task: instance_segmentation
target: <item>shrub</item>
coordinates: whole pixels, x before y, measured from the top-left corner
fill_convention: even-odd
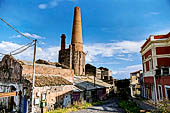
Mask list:
[[[118,103],[119,107],[120,107],[126,111],[124,112],[131,113],[140,113],[140,108],[136,105],[137,104],[131,101],[121,101]]]

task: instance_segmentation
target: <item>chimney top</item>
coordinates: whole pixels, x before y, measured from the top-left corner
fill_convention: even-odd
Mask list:
[[[65,34],[63,34],[62,33],[61,38],[66,38]]]
[[[77,5],[75,8],[76,9],[80,9]]]

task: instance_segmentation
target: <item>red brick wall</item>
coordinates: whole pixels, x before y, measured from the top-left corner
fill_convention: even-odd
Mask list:
[[[151,89],[151,85],[154,85],[154,78],[152,77],[144,77],[144,84],[147,84],[148,85],[149,93],[149,98],[152,98]]]
[[[169,85],[170,87],[170,76],[160,76],[162,77],[158,77],[156,80],[157,85],[162,85],[163,97],[165,98],[166,97],[165,94],[165,89],[164,85]],[[158,88],[157,86],[157,90],[158,92]],[[159,95],[158,94],[158,96],[159,96]]]
[[[156,47],[156,53],[157,55],[164,54],[169,54],[170,52],[170,46],[166,47]]]
[[[144,62],[143,65],[143,72],[145,72],[144,66]]]
[[[144,77],[144,83],[147,84],[153,84],[154,82],[154,81],[153,77]]]
[[[151,56],[151,49],[147,51],[142,57],[144,60],[144,56],[146,60],[150,54]]]
[[[157,58],[157,63],[158,67],[165,66],[166,67],[170,66],[170,58]]]
[[[149,71],[149,61],[147,61],[146,64],[146,71]]]
[[[142,60],[144,60],[144,56],[146,60],[150,54],[151,56],[151,49],[149,50],[142,56]],[[146,63],[146,71],[149,71],[149,62],[148,61],[144,63]],[[143,71],[144,69],[144,64],[143,66]]]

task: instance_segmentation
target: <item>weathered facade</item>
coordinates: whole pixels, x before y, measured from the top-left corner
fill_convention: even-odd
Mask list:
[[[82,35],[81,18],[80,9],[79,7],[75,7],[74,12],[74,16],[72,32],[72,38],[71,43],[67,49],[65,47],[65,40],[66,36],[63,34],[62,33],[61,40],[61,50],[59,52],[59,61],[60,63],[65,65],[69,67],[70,69],[74,69],[74,74],[77,75],[85,75],[85,54],[83,50],[83,40]]]
[[[127,98],[131,95],[130,92],[130,80],[128,79],[123,79],[121,80],[117,80],[115,81],[115,85],[117,88],[117,89],[116,93],[123,98]]]
[[[86,73],[85,71],[87,77],[88,76],[94,76],[98,79],[103,80],[103,81],[108,83],[114,86],[115,86],[114,82],[114,78],[112,76],[112,71],[108,69],[103,67],[97,68],[94,66],[90,64],[86,64],[85,67]]]
[[[86,69],[85,74],[87,76],[96,76],[97,78],[96,73],[96,69],[98,69],[94,66],[90,64],[86,64],[85,67],[85,71]]]
[[[131,96],[134,97],[138,97],[141,95],[141,91],[140,78],[141,74],[142,76],[142,72],[143,71],[139,70],[138,71],[130,73],[130,82]]]
[[[170,70],[169,72],[170,68],[170,50],[170,33],[169,33],[165,35],[151,35],[142,46],[141,49],[142,60],[143,68],[144,90],[144,97],[147,98],[154,100],[155,102],[159,101],[168,100],[169,102],[170,98]]]
[[[4,95],[0,95],[4,98],[0,98],[0,103],[2,107],[3,105],[5,110],[6,109],[11,112],[14,111],[25,113],[27,113],[31,112],[32,93],[32,81],[33,69],[32,62],[17,60],[11,56],[10,55],[5,55],[0,63],[0,88],[1,94],[3,93]],[[34,104],[35,112],[40,113],[44,111],[52,110],[58,106],[59,105],[66,106],[67,104],[65,103],[71,103],[72,86],[74,70],[68,69],[62,69],[60,66],[59,68],[54,65],[40,64],[36,63],[36,67],[35,68],[36,70],[35,79],[34,100]],[[15,93],[16,91],[16,95],[11,95],[11,93]],[[3,96],[6,95],[6,97]]]
[[[103,81],[96,78],[95,81],[93,76],[75,76],[74,78],[74,82],[75,86],[81,89],[82,91],[83,89],[84,96],[84,100],[88,101],[86,102],[90,102],[100,99],[98,100],[102,100],[106,98],[110,93],[113,89],[112,90],[112,85],[108,84],[109,83],[103,82]]]

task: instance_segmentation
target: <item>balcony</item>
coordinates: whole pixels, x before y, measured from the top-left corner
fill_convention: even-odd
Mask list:
[[[170,76],[170,67],[162,67],[158,69],[156,71],[156,76]]]
[[[143,77],[155,76],[153,75],[155,75],[155,71],[153,69],[152,71],[148,71],[143,73]]]

